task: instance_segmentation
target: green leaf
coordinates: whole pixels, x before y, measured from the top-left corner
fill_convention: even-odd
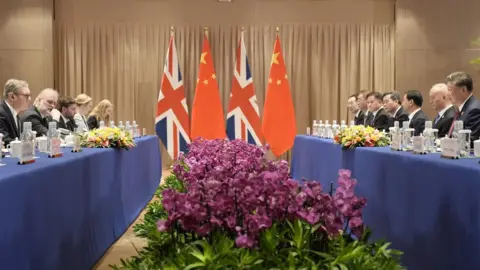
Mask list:
[[[192,264],[191,264],[184,268],[184,270],[188,270],[198,268],[206,266],[202,263],[200,262]]]

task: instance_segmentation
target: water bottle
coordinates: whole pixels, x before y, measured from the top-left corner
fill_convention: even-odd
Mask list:
[[[132,125],[133,133],[133,137],[137,137],[141,136],[139,134],[138,126],[135,120],[134,119]]]
[[[111,119],[109,126],[112,128],[116,127],[115,126],[115,122],[112,120]]]
[[[59,134],[57,130],[57,124],[55,121],[51,121],[48,125],[47,138],[47,151],[50,152],[51,150],[51,143],[52,139],[58,138]],[[53,152],[52,154],[54,154]]]
[[[126,121],[125,128],[125,130],[129,133],[132,138],[133,138],[132,130],[132,126],[130,125],[130,121]]]
[[[318,132],[318,125],[316,120],[313,120],[313,131],[312,135],[314,136],[318,136],[319,135]]]
[[[124,129],[123,121],[119,121],[118,124],[118,128],[120,129]]]
[[[101,129],[105,128],[105,123],[102,119],[99,124],[99,129]]]

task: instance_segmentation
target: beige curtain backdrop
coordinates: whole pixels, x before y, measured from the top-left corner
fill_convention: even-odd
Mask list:
[[[157,99],[170,32],[170,25],[151,24],[101,23],[78,25],[58,23],[55,28],[55,87],[63,94],[73,96],[86,92],[97,102],[105,98],[110,99],[115,105],[114,120],[136,120],[139,125],[146,128],[149,134],[153,134]],[[360,89],[383,91],[392,90],[394,86],[394,25],[324,23],[280,24],[280,38],[290,80],[299,134],[303,133],[314,119],[333,120],[351,120],[352,116],[347,113],[346,102],[348,96]],[[245,25],[245,41],[260,110],[262,112],[266,86],[277,25]],[[209,25],[209,37],[225,113],[228,103],[235,57],[235,48],[238,43],[241,25]],[[189,109],[192,105],[205,25],[176,25],[175,36]],[[163,150],[164,165],[171,163]]]

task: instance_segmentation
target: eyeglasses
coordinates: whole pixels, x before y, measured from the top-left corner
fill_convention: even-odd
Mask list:
[[[28,94],[19,93],[15,94],[18,96],[23,96],[27,99],[30,99],[31,98],[31,94]]]

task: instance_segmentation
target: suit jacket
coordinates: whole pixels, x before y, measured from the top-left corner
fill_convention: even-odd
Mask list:
[[[36,136],[38,137],[41,136],[45,135],[46,137],[48,130],[48,123],[52,120],[51,116],[43,117],[35,106],[32,106],[24,112],[21,118],[23,123],[24,122],[31,122],[32,124],[32,130],[37,132]]]
[[[457,120],[462,120],[464,124],[464,129],[471,130],[471,141],[472,143],[480,137],[480,101],[473,96],[471,96],[465,103],[461,111],[460,110],[460,115]]]
[[[60,117],[57,126],[59,128],[61,128],[69,130],[73,132],[75,132],[75,130],[77,127],[73,119],[72,119],[66,123],[65,122],[63,117],[61,115]]]
[[[456,108],[452,105],[450,108],[445,111],[443,115],[439,118],[436,124],[434,119],[433,129],[438,129],[438,138],[442,138],[449,134],[448,133],[454,119],[456,112]]]
[[[89,118],[88,116],[87,123],[89,130],[98,129],[99,127],[99,122],[95,116],[90,116]]]
[[[399,127],[402,128],[403,126],[403,122],[405,121],[409,121],[409,119],[408,114],[404,111],[403,107],[400,107],[396,113],[390,119],[390,127],[392,127],[394,126],[394,122],[398,121],[399,123]]]
[[[414,129],[414,136],[418,136],[423,133],[423,132],[425,128],[425,122],[428,121],[428,118],[424,112],[420,109],[419,111],[415,113],[415,114],[410,121],[409,127]]]
[[[75,124],[76,124],[78,128],[80,128],[82,132],[84,131],[88,131],[89,129],[86,118],[80,114],[78,112],[74,117]]]
[[[0,104],[0,131],[3,135],[3,141],[5,142],[5,146],[7,145],[16,138],[20,138],[20,131],[18,127],[16,126],[14,117],[8,106],[5,101],[1,101]],[[19,125],[21,124],[20,122]]]
[[[385,110],[384,108],[381,108],[376,114],[374,118],[369,125],[370,126],[381,131],[388,131],[390,121],[391,121],[389,116]]]
[[[354,119],[355,125],[364,125],[365,121],[365,116],[366,116],[365,112],[364,112],[360,110],[359,114]]]

